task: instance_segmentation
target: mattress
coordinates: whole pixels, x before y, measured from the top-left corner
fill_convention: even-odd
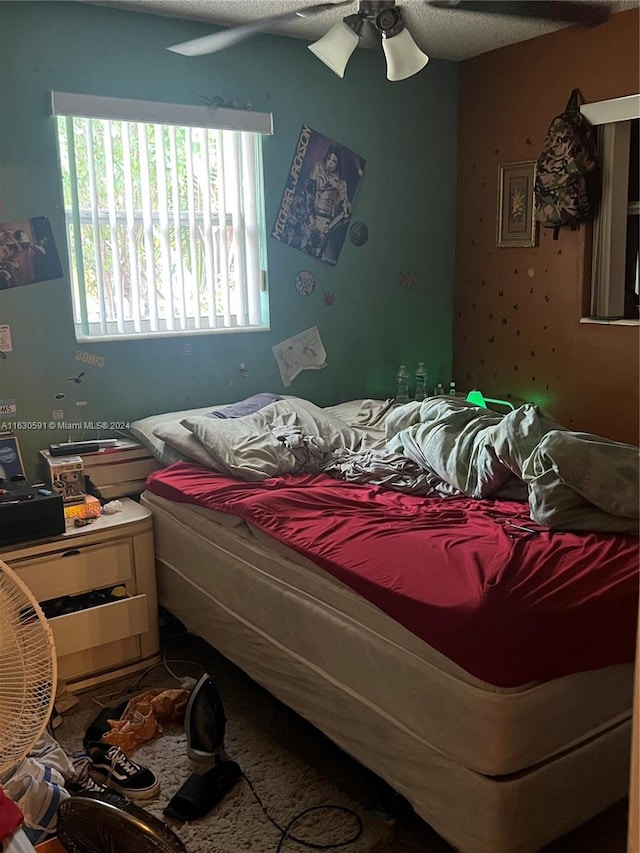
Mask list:
[[[350,484],[322,474],[288,474],[250,483],[189,463],[179,463],[149,476],[146,489],[170,500],[197,504],[238,516],[280,542],[308,558],[465,669],[488,683],[507,687],[548,680],[584,670],[633,661],[637,618],[638,580],[638,540],[630,536],[549,530],[528,520],[526,502],[478,500],[461,496],[441,498],[407,495],[375,485]]]
[[[254,658],[254,678],[265,665],[265,649],[272,648],[276,658],[289,660],[293,670],[300,669],[349,697],[384,729],[401,731],[438,761],[459,766],[471,773],[502,780],[526,770],[530,772],[573,748],[592,750],[596,735],[616,739],[614,732],[627,731],[632,702],[633,664],[617,664],[514,687],[498,687],[473,675],[315,563],[239,519],[203,507],[177,503],[146,491],[141,500],[153,512],[160,603],[194,630],[194,625],[207,626],[212,603],[217,614],[240,627],[238,656],[245,662]],[[280,663],[275,662],[267,680],[270,689],[280,681],[283,702],[296,690]],[[617,790],[610,802],[625,793]],[[207,639],[216,634],[213,624]]]

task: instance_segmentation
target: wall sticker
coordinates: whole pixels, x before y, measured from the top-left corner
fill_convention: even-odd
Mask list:
[[[313,292],[316,282],[315,277],[309,270],[302,270],[296,275],[295,282],[295,288],[298,294],[302,296],[308,296]]]
[[[75,359],[78,361],[100,368],[104,367],[105,361],[104,356],[97,355],[86,351],[78,350],[77,349]]]
[[[362,221],[355,221],[349,229],[349,238],[352,244],[357,247],[361,247],[367,242],[369,235],[367,226]]]
[[[404,289],[413,289],[417,283],[417,276],[413,267],[408,267],[400,271],[398,283],[399,286]]]

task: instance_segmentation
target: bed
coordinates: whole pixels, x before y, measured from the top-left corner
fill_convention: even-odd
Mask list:
[[[391,401],[358,400],[322,409],[303,399],[264,394],[230,405],[159,414],[135,421],[130,430],[165,467],[150,476],[141,500],[153,513],[160,604],[405,797],[424,820],[462,853],[532,853],[625,796],[628,790],[634,654],[638,611],[638,450],[597,437],[568,431],[528,404],[504,416],[459,399],[437,398],[396,407]]]

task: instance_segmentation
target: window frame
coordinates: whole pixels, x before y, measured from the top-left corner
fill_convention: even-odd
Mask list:
[[[590,315],[580,318],[583,323],[638,325],[639,319],[624,319],[624,306],[627,220],[629,216],[627,197],[629,174],[629,145],[631,120],[640,119],[640,93],[628,96],[580,105],[580,111],[598,131],[598,144],[602,170],[602,195],[599,207],[594,218],[591,260]]]
[[[163,317],[153,308],[149,317],[134,321],[120,314],[114,319],[107,319],[102,306],[97,324],[76,308],[85,299],[83,286],[74,279],[71,252],[77,265],[82,263],[82,247],[73,244],[70,228],[80,235],[80,216],[74,206],[75,219],[66,228],[70,261],[70,286],[74,309],[74,324],[77,342],[158,338],[200,334],[264,331],[269,329],[268,295],[266,281],[266,229],[264,205],[264,180],[259,142],[254,136],[273,135],[273,114],[244,109],[170,103],[51,91],[51,114],[58,119],[66,119],[67,125],[75,119],[137,123],[156,127],[194,128],[223,134],[227,131],[252,134],[257,155],[248,167],[249,183],[256,187],[255,197],[252,190],[248,202],[245,190],[243,195],[251,210],[249,231],[242,231],[245,241],[250,240],[251,271],[243,270],[242,286],[249,295],[251,320],[239,326],[232,313],[223,325],[218,325],[214,301],[212,323],[202,323],[203,316],[201,311],[196,319],[184,316],[179,328],[174,328],[175,310]],[[166,199],[163,209],[158,208],[159,216],[176,217]],[[217,222],[217,212],[205,204],[205,219]],[[233,177],[239,180],[247,176],[237,168]],[[224,207],[226,219],[222,219],[229,228],[229,211]],[[240,136],[234,144],[242,146],[244,137]],[[169,294],[173,293],[173,282],[168,280]],[[178,209],[178,222],[184,212]],[[240,217],[244,226],[244,213]],[[179,294],[184,298],[184,288]],[[212,292],[209,299],[216,299]],[[140,313],[136,306],[134,314]]]

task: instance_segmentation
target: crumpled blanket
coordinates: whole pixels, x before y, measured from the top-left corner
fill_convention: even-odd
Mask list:
[[[0,776],[0,783],[4,792],[20,809],[24,818],[23,830],[33,844],[40,843],[55,833],[57,825],[57,812],[60,804],[71,796],[65,784],[76,781],[87,772],[67,755],[55,738],[45,730],[27,757]]]
[[[639,478],[638,471],[638,449],[595,436],[571,432],[532,404],[526,404],[504,415],[453,396],[438,396],[397,406],[391,401],[358,400],[321,409],[305,399],[289,397],[267,405],[253,414],[231,419],[217,419],[196,415],[181,418],[171,434],[153,433],[199,464],[248,482],[294,473],[325,473],[335,478],[421,495],[453,495],[529,502],[532,520],[554,529],[638,533]]]
[[[102,740],[119,747],[128,756],[141,744],[154,738],[163,732],[163,724],[182,721],[191,691],[185,689],[151,688],[129,700],[119,720],[108,720],[111,730],[102,736]]]
[[[638,448],[593,435],[569,431],[531,404],[526,404],[504,415],[477,407],[463,400],[435,397],[420,403],[409,403],[391,412],[386,418],[387,448],[407,456],[424,470],[431,471],[469,497],[528,501],[531,520],[554,529],[639,534],[640,452]]]
[[[322,466],[322,471],[332,477],[349,482],[376,485],[392,490],[426,497],[456,495],[461,495],[460,491],[450,484],[440,479],[434,472],[420,468],[418,464],[402,454],[387,450],[375,450],[353,451],[346,448],[341,448],[330,455]]]
[[[325,441],[322,437],[313,435],[304,435],[301,429],[295,427],[282,434],[276,434],[277,441],[282,442],[283,446],[292,452],[296,465],[296,472],[303,473],[319,473],[322,469],[322,465],[327,453],[327,446]]]
[[[422,468],[430,470],[469,497],[477,498],[494,497],[515,500],[527,500],[527,488],[522,478],[524,463],[548,431],[564,429],[556,421],[544,415],[535,405],[526,404],[504,415],[478,407],[458,398],[434,397],[419,403],[408,403],[387,416],[385,423],[388,438],[387,447],[412,459]]]
[[[523,476],[527,483],[531,518],[540,524],[567,529],[600,532],[618,532],[638,535],[640,519],[640,451],[635,447],[589,434],[566,431],[561,432],[551,431],[540,442],[525,463]]]

